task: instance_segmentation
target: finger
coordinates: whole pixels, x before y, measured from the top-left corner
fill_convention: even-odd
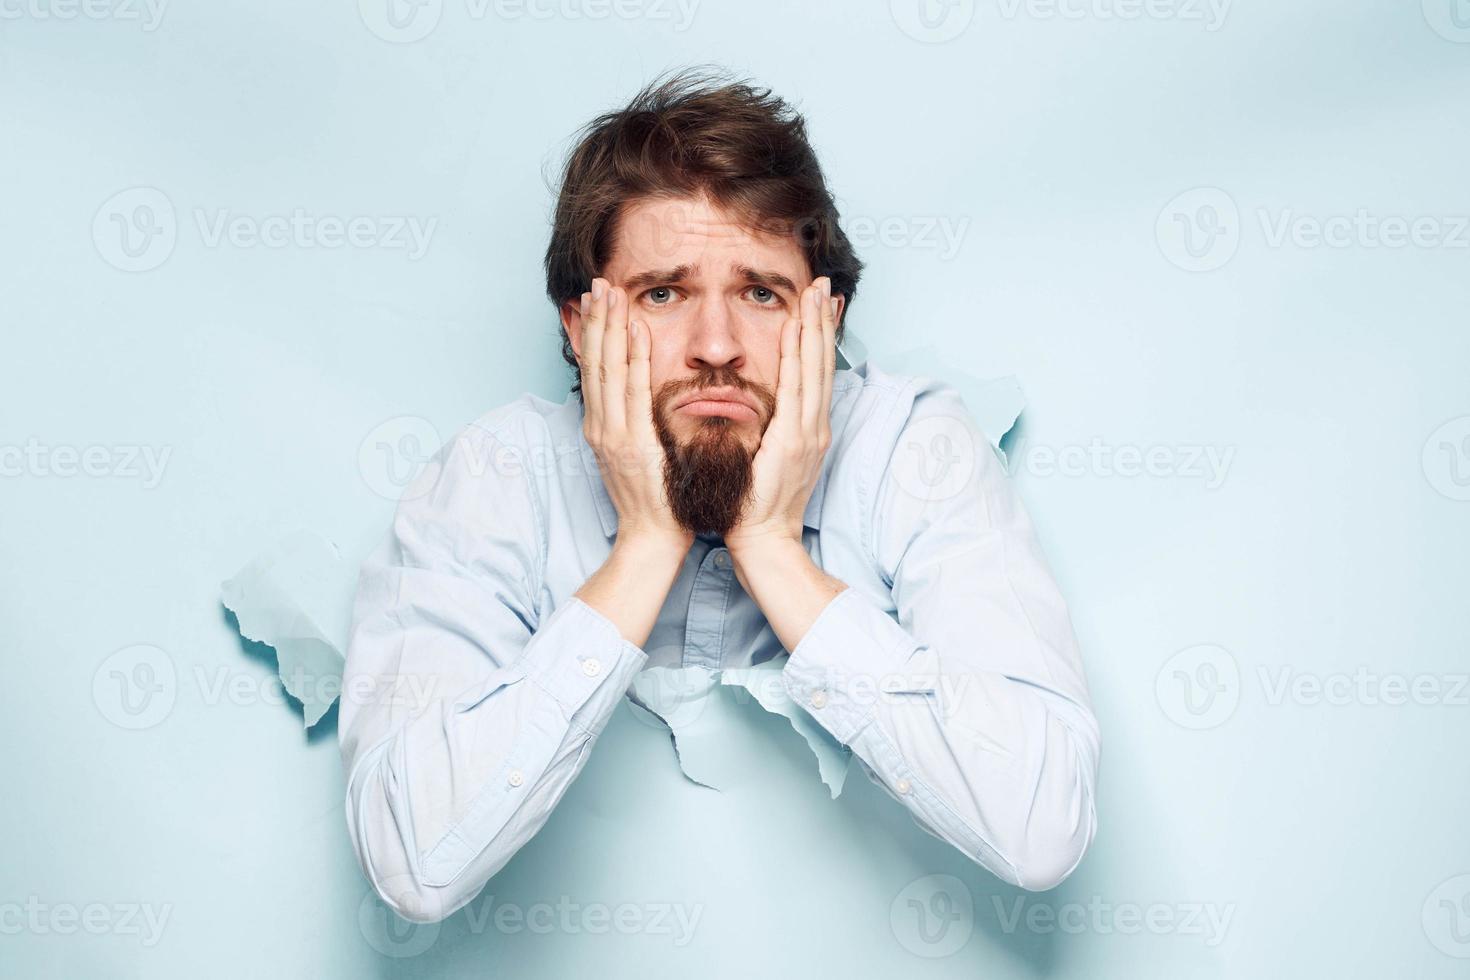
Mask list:
[[[823,276],[823,296],[821,305],[823,328],[822,348],[823,352],[822,389],[819,410],[822,426],[830,425],[830,407],[834,381],[835,365],[835,339],[836,325],[835,300],[831,294],[831,279]]]
[[[630,425],[636,426],[646,434],[652,430],[651,375],[651,340],[646,322],[640,321],[629,321],[629,350],[626,411]]]
[[[627,334],[628,312],[626,292],[614,287],[608,290],[606,327],[603,336],[604,421],[611,430],[622,431],[626,425],[628,341]]]
[[[777,390],[777,402],[774,415],[768,428],[775,428],[779,431],[794,431],[799,424],[800,400],[800,354],[799,349],[801,326],[800,319],[792,317],[784,321],[781,334]]]
[[[591,285],[591,297],[587,314],[582,321],[583,337],[582,341],[583,381],[584,402],[588,425],[599,426],[603,420],[602,405],[602,350],[605,327],[607,291],[605,280],[594,278]]]
[[[653,467],[656,472],[661,468],[663,453],[652,418],[651,373],[651,339],[646,321],[630,320],[628,325],[629,353],[625,411],[630,429],[635,435],[643,464]]]
[[[802,384],[800,418],[803,432],[815,435],[820,420],[818,415],[821,397],[823,357],[821,346],[822,337],[821,296],[820,288],[814,284],[804,292],[801,305],[802,321],[799,355],[800,359]]]
[[[582,392],[582,398],[585,410],[589,394],[588,369],[587,326],[590,318],[591,302],[591,291],[581,293],[579,301],[579,316],[575,328],[577,332],[579,341],[579,348],[576,357]]]

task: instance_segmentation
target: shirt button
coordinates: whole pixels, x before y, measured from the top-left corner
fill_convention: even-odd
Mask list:
[[[823,690],[817,690],[811,694],[810,701],[812,707],[819,709],[823,708],[827,703],[827,693]]]
[[[895,784],[895,788],[899,794],[907,794],[911,788],[910,782],[905,778],[899,778]]]
[[[582,669],[584,674],[589,677],[595,677],[600,671],[600,662],[594,658],[588,658],[582,662]]]
[[[729,556],[726,552],[722,551],[715,554],[714,564],[721,569],[729,568],[730,562]]]
[[[519,770],[512,770],[508,776],[508,782],[511,787],[519,787],[523,782],[523,773]]]

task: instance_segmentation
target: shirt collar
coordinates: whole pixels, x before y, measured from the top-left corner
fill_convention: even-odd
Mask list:
[[[567,404],[575,418],[576,435],[581,465],[587,479],[605,535],[610,538],[615,535],[619,516],[602,479],[595,455],[585,437],[582,424],[584,409],[573,392],[568,398]],[[803,515],[803,526],[819,531],[824,496],[834,454],[829,446],[822,468]]]

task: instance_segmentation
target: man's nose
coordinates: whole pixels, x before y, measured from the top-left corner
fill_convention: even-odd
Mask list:
[[[744,350],[738,323],[735,314],[724,298],[708,298],[701,302],[695,314],[692,332],[686,354],[688,366],[694,368],[706,367],[740,369],[744,363]]]

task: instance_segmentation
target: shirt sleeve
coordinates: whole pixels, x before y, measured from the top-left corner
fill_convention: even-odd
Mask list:
[[[1068,610],[1000,461],[954,389],[920,378],[903,423],[873,450],[872,510],[865,537],[890,592],[897,619],[878,598],[852,585],[830,601],[793,651],[783,671],[787,689],[834,737],[852,748],[870,776],[908,809],[920,826],[1010,883],[1035,891],[1055,887],[1076,868],[1095,833],[1094,789],[1100,742]]]
[[[439,921],[470,901],[538,830],[586,763],[589,750],[648,655],[624,639],[612,622],[574,596],[541,621],[537,602],[545,561],[544,525],[526,466],[505,466],[508,449],[495,435],[471,425],[438,452],[400,499],[389,534],[361,568],[345,665],[339,727],[347,784],[346,817],[356,857],[380,897],[403,918],[419,922]]]

